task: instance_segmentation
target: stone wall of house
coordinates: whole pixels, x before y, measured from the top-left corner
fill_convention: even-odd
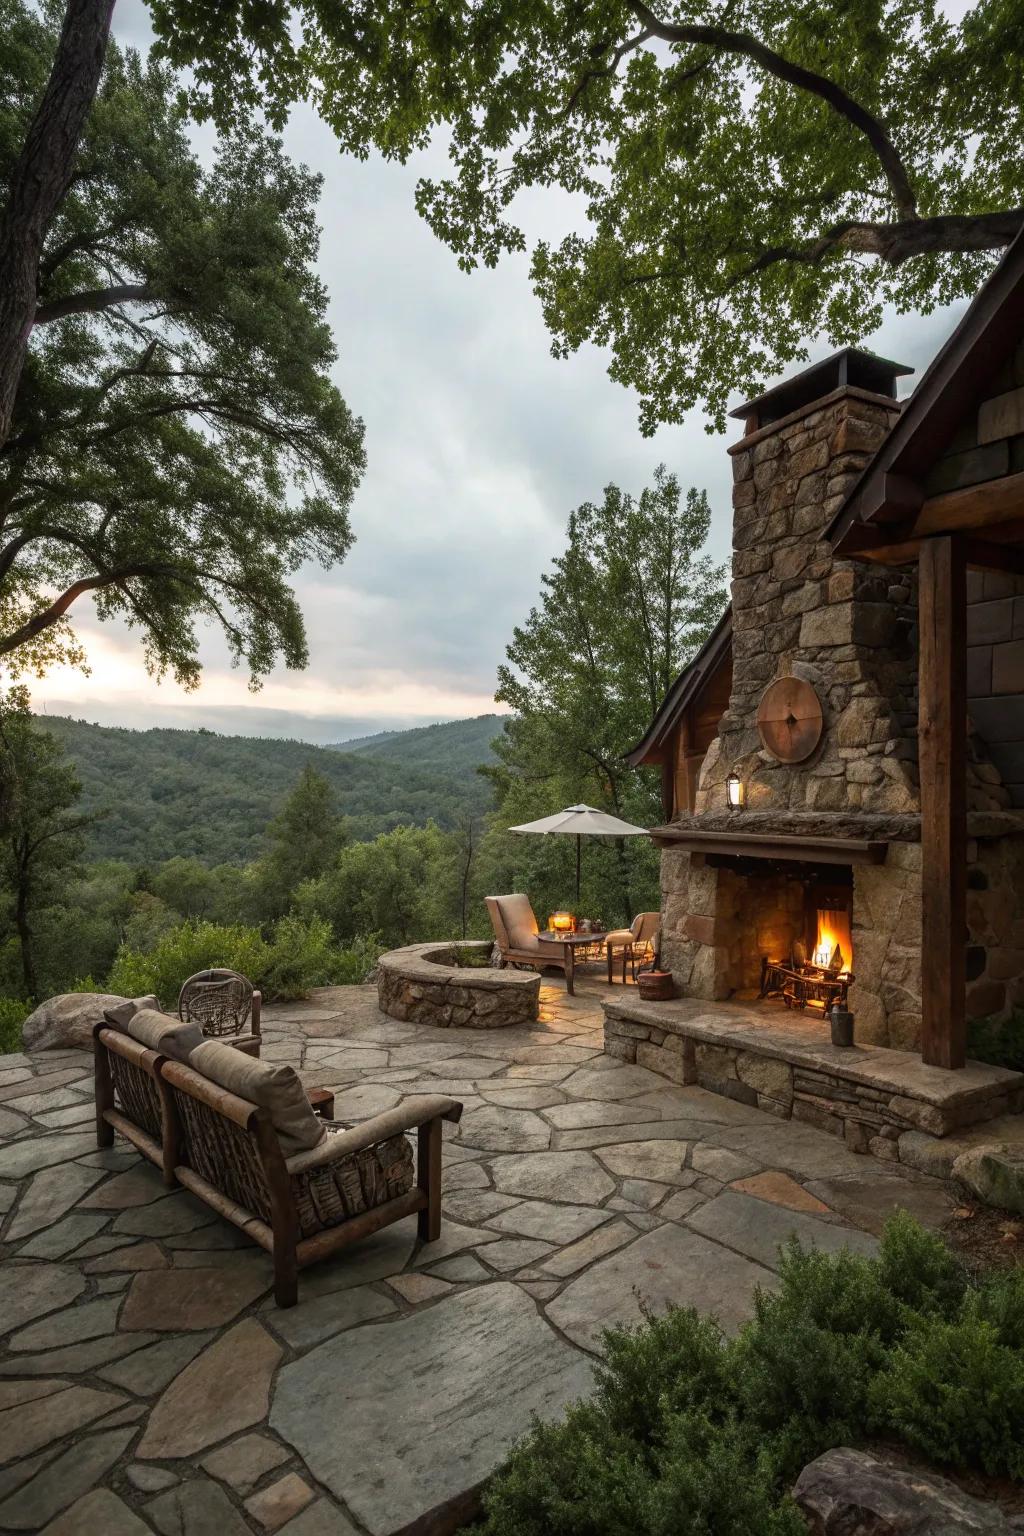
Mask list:
[[[921,1027],[921,852],[918,840],[916,570],[836,559],[822,534],[893,422],[897,402],[849,386],[751,434],[730,450],[734,471],[733,660],[731,697],[700,771],[693,815],[677,817],[706,827],[726,813],[725,777],[735,771],[745,784],[744,828],[773,815],[776,830],[823,836],[869,837],[868,823],[891,822],[889,854],[882,865],[854,865],[853,910],[854,982],[849,993],[859,1040],[899,1048],[917,1046]],[[762,953],[781,960],[802,926],[798,888],[710,865],[701,855],[666,847],[662,860],[662,956],[685,995],[719,1000],[758,984]],[[973,1015],[1005,1015],[1024,994],[1024,942],[1016,920],[1024,878],[1019,840],[973,844],[968,1002]],[[761,743],[755,715],[769,684],[787,675],[811,683],[823,708],[822,738],[810,757],[798,764],[780,763]],[[967,801],[973,813],[1000,812],[1012,799],[981,735],[969,739]],[[1011,595],[999,613],[1013,634],[1020,600]]]
[[[974,838],[968,841],[967,904],[968,936],[967,963],[967,1010],[969,1018],[1005,1018],[1024,1003],[1024,851],[1024,837]]]

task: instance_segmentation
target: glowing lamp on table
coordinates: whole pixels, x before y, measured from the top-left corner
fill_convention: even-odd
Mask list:
[[[575,923],[573,915],[566,911],[560,911],[551,915],[549,922],[550,929],[559,934],[570,934],[574,931]]]

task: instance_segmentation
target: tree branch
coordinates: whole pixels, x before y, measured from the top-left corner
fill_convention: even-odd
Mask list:
[[[67,193],[80,136],[97,89],[105,55],[114,0],[67,0],[62,28],[47,84],[10,177],[7,203],[0,221],[0,445],[8,435],[37,301],[38,269],[43,243],[54,216]]]
[[[145,301],[156,297],[156,293],[146,284],[131,284],[125,283],[102,289],[89,290],[41,305],[35,310],[33,325],[45,324],[74,314],[99,312],[123,303]]]
[[[628,7],[650,34],[665,42],[701,45],[723,52],[743,55],[777,78],[824,101],[862,133],[869,142],[885,173],[896,209],[903,221],[917,218],[917,202],[908,171],[881,121],[852,97],[837,83],[786,58],[748,33],[731,31],[723,27],[662,22],[642,0],[627,0]]]
[[[843,221],[835,225],[819,238],[799,244],[771,247],[763,251],[733,279],[729,286],[734,287],[756,273],[783,262],[818,264],[834,251],[842,250],[875,256],[894,268],[917,256],[939,252],[962,253],[1001,249],[1009,245],[1024,225],[1024,208],[978,215],[949,215],[889,224]]]

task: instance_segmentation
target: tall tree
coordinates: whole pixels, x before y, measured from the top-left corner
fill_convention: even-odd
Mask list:
[[[0,871],[9,896],[10,918],[19,943],[25,996],[38,1001],[39,990],[33,919],[40,908],[51,905],[63,889],[85,846],[82,832],[93,818],[74,813],[81,787],[71,764],[66,761],[60,742],[34,726],[25,689],[16,688],[0,701],[0,782],[4,791],[0,822]]]
[[[260,865],[257,879],[258,895],[262,917],[276,917],[288,911],[295,891],[302,882],[317,879],[332,865],[345,842],[344,825],[335,808],[333,790],[328,780],[307,763],[297,784],[267,829],[268,851]]]
[[[558,356],[591,341],[612,348],[611,376],[639,390],[645,430],[704,401],[720,423],[730,390],[746,390],[800,355],[805,336],[822,333],[838,344],[863,338],[877,327],[884,303],[920,311],[974,292],[993,259],[1024,224],[1024,5],[1021,0],[980,0],[953,22],[936,0],[809,0],[650,0],[382,0],[375,6],[299,0],[297,4],[152,0],[156,24],[173,59],[195,66],[195,103],[224,121],[241,91],[280,118],[297,96],[309,92],[345,149],[404,158],[443,126],[454,166],[451,179],[420,182],[419,208],[467,269],[527,245],[511,205],[524,189],[557,185],[575,196],[587,214],[561,242],[535,247],[532,273]]]
[[[567,547],[544,578],[541,599],[507,649],[508,663],[499,667],[497,697],[515,712],[495,746],[503,766],[492,773],[502,796],[500,821],[507,825],[544,814],[578,799],[642,824],[657,815],[657,791],[626,762],[624,754],[638,740],[675,676],[719,618],[725,603],[724,570],[702,552],[711,524],[706,494],[691,488],[684,499],[677,479],[660,466],[652,484],[636,498],[610,484],[600,504],[585,503],[570,515]],[[618,888],[619,910],[631,908],[631,871],[645,851],[616,846],[610,854],[597,854],[597,868],[612,860],[610,877]],[[522,857],[560,861],[561,852],[551,848]]]
[[[197,624],[210,621],[221,627],[233,655],[257,679],[279,659],[298,667],[306,661],[305,627],[288,578],[306,560],[328,565],[343,558],[351,543],[348,509],[363,467],[362,429],[329,379],[335,351],[326,318],[327,296],[315,273],[319,179],[285,159],[279,142],[244,121],[219,141],[212,170],[201,167],[190,145],[173,75],[110,44],[99,91],[74,158],[69,187],[42,238],[28,348],[13,402],[11,432],[0,450],[0,654],[10,667],[38,670],[58,656],[81,659],[66,619],[74,603],[91,593],[101,617],[121,616],[141,631],[150,667],[193,685],[198,679]],[[52,26],[20,0],[0,0],[0,177],[14,197],[36,100],[47,93],[47,61],[59,47]]]

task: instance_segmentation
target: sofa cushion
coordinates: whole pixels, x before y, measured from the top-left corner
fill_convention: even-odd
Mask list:
[[[181,1022],[177,1017],[166,1014],[154,1008],[145,1008],[137,1011],[127,1021],[124,1027],[127,1034],[148,1048],[179,1062],[188,1063],[190,1054],[203,1040],[202,1032],[197,1024]]]
[[[502,896],[498,898],[502,919],[508,935],[511,948],[523,950],[536,948],[538,943],[538,924],[528,897],[521,893]]]
[[[263,1063],[227,1044],[216,1041],[206,1041],[192,1050],[187,1064],[197,1072],[235,1095],[268,1111],[286,1158],[318,1145],[327,1134],[325,1126],[312,1109],[297,1073],[290,1065]]]
[[[160,1010],[159,999],[154,995],[146,995],[137,998],[123,1001],[114,1007],[104,1010],[104,1019],[107,1024],[123,1032],[127,1032],[127,1024],[138,1012],[148,1009]]]

